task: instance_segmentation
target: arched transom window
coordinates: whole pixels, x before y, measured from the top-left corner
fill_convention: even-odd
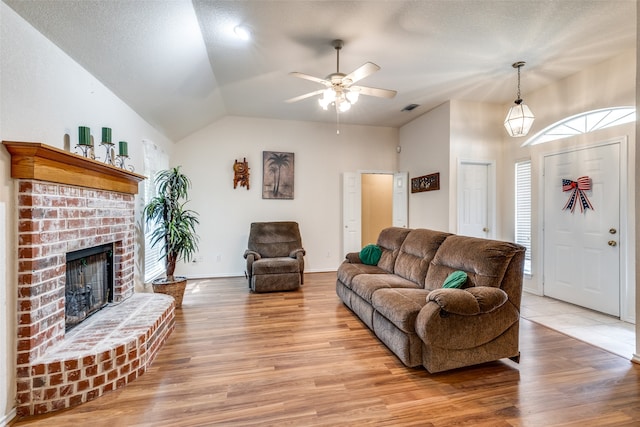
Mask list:
[[[636,121],[636,111],[635,107],[624,106],[590,111],[566,118],[551,125],[529,138],[522,146],[534,145],[565,138],[631,122]]]

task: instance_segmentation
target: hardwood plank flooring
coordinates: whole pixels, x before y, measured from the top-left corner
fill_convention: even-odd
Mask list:
[[[505,360],[432,375],[425,370],[406,368],[340,301],[335,293],[335,273],[314,273],[305,275],[305,285],[296,293],[250,294],[244,277],[191,281],[182,308],[178,311],[176,328],[148,372],[126,387],[74,408],[46,416],[20,420],[14,426],[270,426],[548,426],[640,426],[640,367],[623,358],[523,319],[521,323],[521,364]]]

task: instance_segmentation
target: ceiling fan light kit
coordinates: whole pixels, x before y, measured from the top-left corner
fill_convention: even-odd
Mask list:
[[[354,83],[367,77],[380,69],[379,65],[369,62],[364,64],[352,72],[348,74],[341,73],[339,68],[340,64],[340,51],[345,44],[342,40],[337,39],[332,41],[332,45],[336,51],[336,72],[329,75],[324,79],[297,72],[290,73],[290,75],[319,83],[324,85],[325,89],[318,90],[299,96],[289,99],[285,102],[291,103],[299,101],[319,94],[318,102],[323,110],[328,110],[330,106],[334,106],[337,113],[342,113],[351,109],[352,105],[357,103],[361,94],[371,96],[386,98],[393,98],[397,92],[392,90],[382,89],[363,86],[354,86]]]
[[[520,90],[520,69],[525,65],[525,61],[519,61],[512,64],[512,67],[517,69],[518,73],[517,84],[517,98],[514,102],[514,104],[510,109],[504,122],[504,125],[509,135],[513,137],[519,137],[526,136],[529,132],[533,124],[535,117],[528,106],[522,101]]]

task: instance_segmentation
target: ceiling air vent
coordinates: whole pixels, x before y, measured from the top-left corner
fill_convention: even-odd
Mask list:
[[[416,104],[410,104],[406,106],[400,111],[411,111],[418,107],[420,105]]]

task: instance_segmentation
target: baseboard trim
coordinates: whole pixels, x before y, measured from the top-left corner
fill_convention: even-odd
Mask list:
[[[200,280],[209,279],[224,278],[245,277],[244,271],[240,273],[227,273],[212,275],[202,274],[204,275],[186,275],[188,280]],[[308,270],[305,270],[305,273],[317,273],[336,272],[336,269],[312,269]]]
[[[0,418],[0,427],[4,427],[8,426],[11,421],[13,421],[16,416],[16,408],[14,407],[9,413]]]

